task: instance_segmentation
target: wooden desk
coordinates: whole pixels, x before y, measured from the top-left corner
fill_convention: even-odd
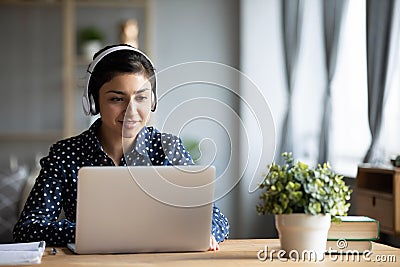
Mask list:
[[[51,247],[47,247],[40,266],[58,266],[62,267],[73,266],[172,266],[222,266],[226,267],[235,266],[272,266],[284,264],[289,265],[306,266],[310,265],[310,261],[302,261],[294,262],[290,260],[286,262],[280,261],[275,252],[275,256],[272,260],[268,258],[264,261],[260,261],[257,256],[258,250],[264,250],[267,245],[270,253],[274,248],[277,252],[280,248],[278,239],[261,239],[239,240],[230,239],[220,244],[221,251],[211,252],[185,253],[160,253],[138,254],[91,255],[74,255],[66,248],[57,248],[58,252],[57,255],[50,255]],[[369,258],[369,262],[361,257],[360,261],[350,259],[349,261],[339,259],[335,260],[328,255],[326,255],[324,260],[321,264],[325,266],[340,266],[344,265],[355,266],[372,266],[381,265],[383,258],[389,259],[389,255],[392,262],[388,262],[383,264],[389,266],[397,266],[400,261],[400,249],[395,248],[373,242],[373,251]],[[377,261],[379,256],[380,262]]]

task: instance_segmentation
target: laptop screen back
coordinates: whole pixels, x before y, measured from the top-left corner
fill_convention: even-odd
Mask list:
[[[98,253],[128,253],[151,252],[202,251],[207,250],[209,246],[214,188],[215,168],[199,166],[143,166],[138,167],[84,167],[79,170],[77,201],[76,251],[81,254]]]

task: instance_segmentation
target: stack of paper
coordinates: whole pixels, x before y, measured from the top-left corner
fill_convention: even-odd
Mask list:
[[[22,243],[4,244],[0,244],[0,265],[38,264],[40,264],[42,256],[45,248],[45,244],[44,240],[39,242]]]

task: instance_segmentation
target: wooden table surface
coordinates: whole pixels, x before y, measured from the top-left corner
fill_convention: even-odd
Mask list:
[[[359,259],[350,257],[346,259],[345,255],[341,260],[340,255],[326,255],[324,260],[319,263],[307,260],[303,260],[293,261],[289,259],[279,259],[277,253],[273,253],[272,260],[269,256],[272,250],[279,251],[279,240],[275,239],[230,239],[220,244],[220,251],[213,252],[179,253],[156,253],[134,254],[91,255],[74,255],[71,251],[64,247],[58,247],[56,256],[51,254],[52,247],[48,246],[43,256],[41,266],[116,266],[222,266],[226,267],[233,266],[272,266],[285,264],[287,265],[308,266],[311,264],[317,264],[325,266],[400,266],[400,249],[376,243],[373,243],[372,253],[367,257],[360,256]],[[268,249],[268,257],[264,261],[265,254],[258,252],[263,250]]]

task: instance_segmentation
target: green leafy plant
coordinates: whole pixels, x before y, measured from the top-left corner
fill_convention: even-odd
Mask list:
[[[104,39],[103,33],[96,27],[92,26],[84,28],[81,31],[80,29],[78,36],[80,43],[84,43],[84,42],[96,40],[99,41],[103,41]]]
[[[282,154],[285,162],[282,166],[273,163],[268,166],[269,170],[259,187],[263,191],[259,197],[261,202],[255,207],[260,215],[265,213],[276,214],[304,213],[313,215],[320,214],[330,214],[335,221],[335,216],[346,216],[350,206],[349,202],[352,191],[344,182],[343,177],[333,172],[328,163],[320,164],[315,168],[311,168],[306,164],[299,161],[295,162],[291,153],[286,152]]]
[[[188,138],[190,139],[184,139],[183,142],[185,149],[188,151],[192,158],[195,163],[200,159],[201,155],[201,153],[199,149],[199,141],[192,139]]]
[[[391,159],[391,161],[394,167],[400,167],[400,155],[397,155],[397,156]]]

